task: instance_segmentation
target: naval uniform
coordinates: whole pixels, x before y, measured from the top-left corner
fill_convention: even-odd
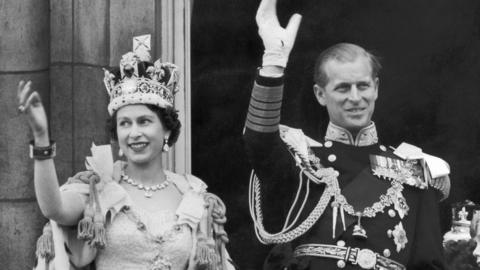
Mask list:
[[[309,183],[308,188],[300,192],[290,217],[290,221],[295,219],[296,213],[300,213],[292,228],[304,226],[309,228],[276,242],[270,242],[276,244],[265,261],[263,269],[379,269],[383,270],[398,269],[445,269],[439,222],[438,192],[432,188],[420,188],[404,181],[394,185],[392,179],[375,173],[372,165],[375,159],[391,162],[401,162],[391,151],[379,143],[376,129],[373,123],[361,130],[355,138],[347,130],[330,123],[327,129],[325,139],[309,148],[310,164],[316,163],[325,168],[333,168],[337,173],[336,179],[341,194],[348,203],[344,208],[351,207],[356,214],[360,212],[366,213],[366,207],[375,206],[376,211],[370,211],[370,216],[360,215],[360,225],[358,216],[346,213],[340,214],[339,208],[332,207],[333,197],[328,200],[329,205],[320,210],[321,214],[312,224],[302,224],[318,206],[327,189],[325,183]],[[299,186],[300,178],[306,178],[299,163],[292,155],[292,148],[281,139],[279,127],[281,106],[283,93],[283,78],[269,78],[258,75],[253,88],[244,134],[244,140],[249,158],[260,184],[259,189],[263,221],[266,231],[276,232],[281,229]],[[354,236],[354,229],[364,229],[365,237]],[[400,196],[389,203],[387,196],[392,191]]]

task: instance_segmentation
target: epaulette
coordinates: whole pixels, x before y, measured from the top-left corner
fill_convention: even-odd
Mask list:
[[[280,136],[282,140],[287,146],[294,157],[297,163],[297,165],[310,171],[312,162],[320,166],[318,161],[312,154],[311,147],[321,147],[322,144],[305,135],[301,129],[297,129],[289,127],[285,125],[279,125],[279,130]]]
[[[450,180],[449,176],[450,172],[450,167],[448,163],[442,159],[422,152],[422,149],[413,145],[403,142],[394,150],[393,154],[400,158],[404,173],[412,172],[417,175],[417,180],[423,177],[420,181],[416,181],[419,185],[412,181],[407,181],[407,183],[424,188],[431,187],[439,191],[442,195],[442,200],[448,197],[450,190]],[[422,168],[423,173],[419,173],[419,166]]]

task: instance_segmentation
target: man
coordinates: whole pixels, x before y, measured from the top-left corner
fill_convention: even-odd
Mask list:
[[[304,135],[300,130],[279,125],[283,90],[283,74],[301,19],[300,15],[294,14],[285,29],[280,26],[275,11],[276,0],[262,0],[257,13],[257,23],[265,48],[262,66],[259,70],[252,93],[244,135],[248,155],[254,168],[250,190],[251,211],[259,241],[269,244],[277,244],[265,262],[264,269],[397,269],[444,269],[437,203],[441,195],[447,196],[449,189],[448,165],[439,159],[422,153],[420,149],[404,143],[393,153],[384,146],[379,144],[375,125],[371,120],[378,94],[380,65],[376,57],[357,45],[346,43],[334,45],[320,54],[316,62],[314,93],[319,103],[327,109],[330,120],[324,141],[318,142]]]

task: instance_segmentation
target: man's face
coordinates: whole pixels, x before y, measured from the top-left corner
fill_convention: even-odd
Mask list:
[[[352,62],[340,62],[336,60],[330,60],[324,65],[325,71],[328,77],[328,82],[326,86],[322,87],[316,84],[314,88],[315,95],[322,106],[326,106],[331,122],[354,133],[370,124],[375,104],[378,94],[378,78],[372,78],[372,71],[368,58],[363,56],[359,56]]]

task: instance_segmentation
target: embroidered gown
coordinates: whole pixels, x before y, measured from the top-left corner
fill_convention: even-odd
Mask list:
[[[106,221],[105,228],[106,244],[103,249],[98,249],[77,238],[77,226],[61,226],[50,220],[55,253],[53,260],[46,260],[45,254],[37,253],[39,262],[34,269],[38,270],[49,269],[77,269],[88,265],[93,262],[97,270],[122,269],[155,270],[192,270],[201,267],[217,270],[234,270],[224,244],[229,241],[227,235],[223,228],[225,221],[225,206],[217,196],[206,192],[207,185],[199,179],[191,175],[180,175],[165,171],[172,183],[170,188],[177,188],[183,197],[177,209],[173,211],[167,210],[149,211],[138,206],[132,201],[128,194],[118,182],[121,168],[124,164],[117,162],[114,168],[114,180],[102,181],[97,185],[98,197]],[[83,195],[86,201],[90,196],[90,186],[80,181],[69,181],[59,189],[63,192],[73,192]]]
[[[101,198],[113,197],[122,198],[118,203],[114,203],[107,212],[111,217],[106,226],[106,248],[98,250],[95,259],[96,270],[120,269],[171,270],[186,270],[193,251],[194,235],[193,231],[197,229],[196,225],[189,222],[185,219],[179,219],[175,211],[171,210],[148,211],[136,205],[122,187],[115,182],[106,184],[102,189]],[[187,192],[185,187],[199,193],[205,192],[206,186],[199,178],[190,177],[188,181],[185,177],[166,171],[173,184],[181,193]],[[70,188],[66,184],[65,189]]]
[[[97,270],[118,269],[166,269],[179,270],[187,268],[193,245],[193,237],[192,228],[186,224],[179,223],[175,212],[167,210],[151,211],[145,210],[133,204],[131,207],[124,209],[118,213],[107,228],[106,232],[108,247],[99,251],[96,258],[95,262]]]

